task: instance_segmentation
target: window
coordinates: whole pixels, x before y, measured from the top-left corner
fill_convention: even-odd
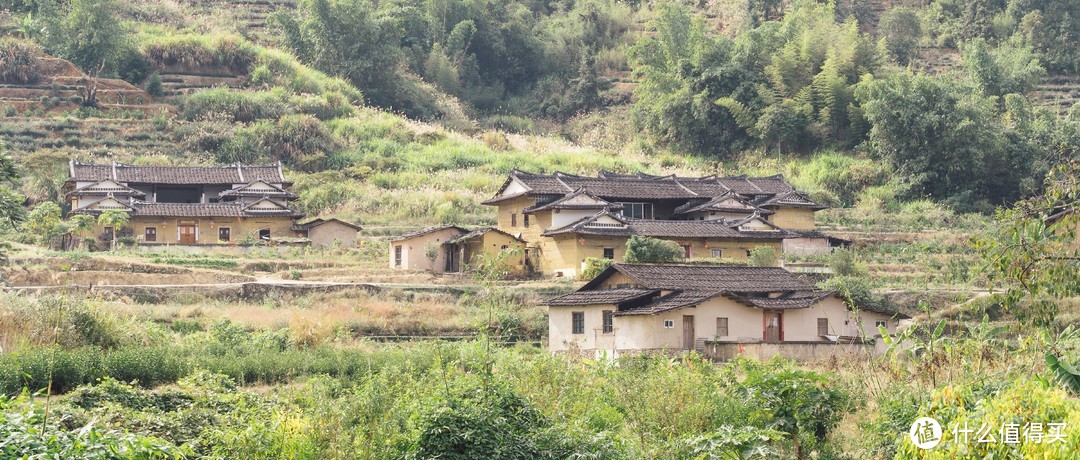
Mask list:
[[[673,320],[667,319],[669,320],[664,320],[664,328],[674,328],[674,320]]]
[[[828,320],[827,318],[818,318],[817,323],[818,335],[821,336],[825,335],[829,335]]]
[[[614,259],[615,257],[614,252],[614,248],[603,248],[603,258],[608,259]]]
[[[688,259],[692,257],[691,246],[690,244],[679,244],[679,246],[683,248],[684,254],[684,258]]]
[[[523,214],[523,226],[526,228],[528,228],[530,224],[530,218],[528,214]]]
[[[517,225],[517,215],[516,213],[512,213],[511,216],[511,222],[510,226],[512,227],[516,227]]]
[[[144,231],[144,240],[147,242],[156,242],[156,227],[146,227]]]
[[[717,317],[717,329],[716,336],[729,336],[728,327],[728,317]]]
[[[572,312],[572,334],[584,334],[584,312]]]
[[[875,322],[875,328],[882,327],[887,327],[887,321],[883,320],[878,320],[876,321]]]
[[[629,283],[620,283],[616,285],[617,290],[618,289],[627,289],[631,288],[631,284]]]
[[[608,334],[613,332],[613,311],[609,310],[606,310],[602,312],[603,314],[603,333]]]
[[[746,250],[745,252],[747,258],[748,256],[748,259],[751,255],[751,250]]]
[[[270,238],[270,229],[268,228],[263,228],[259,230],[259,239],[262,240],[269,240]]]
[[[231,229],[228,227],[219,227],[218,231],[219,233],[219,241],[226,242],[231,241]]]
[[[653,219],[653,207],[652,203],[645,203],[623,202],[625,203],[618,203],[623,206],[622,215],[629,218],[646,219]]]
[[[402,267],[402,257],[403,247],[400,245],[396,245],[394,248],[394,259],[395,267]]]
[[[722,249],[713,248],[712,250],[711,248],[711,257],[716,258],[721,258],[723,257],[723,253]]]

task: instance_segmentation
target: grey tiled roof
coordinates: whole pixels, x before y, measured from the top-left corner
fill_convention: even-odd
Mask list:
[[[327,223],[336,222],[354,229],[358,231],[362,230],[361,226],[349,222],[334,218],[328,219],[317,218],[301,224],[296,224],[292,226],[293,230],[305,231],[310,229]]]
[[[258,181],[276,184],[289,183],[284,177],[280,164],[266,165],[188,166],[140,166],[121,164],[108,164],[108,165],[72,162],[70,166],[71,177],[67,181],[98,181],[106,179],[112,179],[118,182],[131,183],[186,185],[205,184],[242,184]]]
[[[459,235],[468,233],[468,230],[457,226],[430,226],[432,227],[427,227],[391,238],[390,241],[399,241],[413,238],[446,229],[455,229]]]
[[[218,197],[261,197],[284,198],[292,200],[298,198],[295,194],[270,183],[267,183],[272,189],[268,191],[266,190],[255,190],[247,188],[250,184],[246,184],[245,186],[227,190],[220,193]]]
[[[660,291],[649,289],[602,289],[604,290],[578,291],[550,299],[544,303],[550,306],[571,306],[601,304],[616,304],[657,294]]]
[[[656,176],[644,174],[625,175],[602,171],[598,177],[581,176],[557,172],[553,174],[536,174],[513,170],[501,190],[513,180],[518,180],[528,188],[528,193],[532,195],[555,194],[563,195],[582,188],[593,195],[607,199],[688,199],[698,197],[714,197],[727,192],[734,192],[745,196],[772,195],[795,190],[782,176],[755,177],[739,176],[722,178],[715,176],[698,177]]]
[[[585,235],[612,236],[632,236],[636,235],[663,238],[712,238],[737,239],[780,240],[796,236],[790,231],[779,229],[771,231],[754,230],[750,231],[741,231],[737,227],[746,221],[745,219],[736,221],[722,220],[705,221],[689,220],[680,221],[672,220],[633,219],[611,214],[605,211],[559,228],[543,231],[542,236],[548,236],[571,233]],[[624,223],[624,225],[616,226],[595,223],[601,216],[607,216]]]
[[[615,313],[616,316],[623,316],[656,314],[687,307],[695,306],[710,299],[718,296],[722,294],[721,292],[702,290],[691,290],[687,291],[677,291],[662,297],[644,306],[622,310]]]
[[[239,202],[227,203],[153,203],[133,201],[131,206],[134,208],[133,215],[140,216],[185,217],[256,217],[260,216],[269,217],[302,217],[303,214],[291,209],[268,211],[258,211],[254,212],[248,209],[249,207]]]
[[[493,227],[483,227],[471,231],[448,240],[447,243],[457,243],[479,237],[491,231],[497,232],[516,240],[521,241],[521,239],[511,234]]]
[[[141,197],[146,196],[144,192],[130,188],[121,184],[116,184],[120,186],[106,189],[100,188],[95,189],[95,185],[97,185],[102,181],[98,181],[93,184],[87,185],[68,192],[65,196],[93,196],[106,195],[110,194],[115,196],[134,197]]]
[[[759,292],[808,291],[815,289],[797,275],[778,267],[765,267],[659,264],[637,264],[615,263],[608,269],[620,272],[635,280],[641,287],[650,289],[719,291],[745,293]],[[601,284],[603,278],[611,273],[605,272],[581,289],[592,289]]]
[[[550,202],[533,206],[523,209],[523,212],[527,213],[550,209],[583,210],[622,209],[624,206],[614,203],[608,202],[589,193],[584,188],[581,188],[560,198]],[[597,201],[597,204],[574,204],[568,203],[571,199],[584,195]]]
[[[758,201],[755,205],[759,207],[774,206],[778,206],[802,208],[807,208],[816,210],[828,208],[813,201],[803,193],[793,190]]]

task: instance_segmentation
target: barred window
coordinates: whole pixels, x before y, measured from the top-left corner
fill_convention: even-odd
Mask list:
[[[584,334],[584,312],[572,312],[572,334]]]
[[[819,336],[824,335],[829,335],[828,318],[817,318],[817,324],[818,334]]]

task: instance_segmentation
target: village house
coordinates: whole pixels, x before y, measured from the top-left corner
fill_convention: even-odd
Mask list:
[[[344,244],[355,244],[357,226],[333,219],[329,221],[319,220],[297,225],[295,220],[304,216],[288,204],[298,197],[287,188],[293,184],[286,179],[280,163],[269,165],[185,166],[139,166],[120,164],[93,164],[70,161],[70,176],[65,183],[63,190],[70,205],[70,215],[85,214],[96,216],[107,210],[121,210],[129,215],[129,223],[115,236],[112,228],[99,226],[94,230],[105,242],[117,237],[132,237],[141,245],[233,245],[317,236],[325,230],[329,238],[341,238]]]
[[[612,355],[634,352],[685,350],[705,350],[710,344],[714,350],[727,344],[733,351],[757,344],[770,344],[812,346],[859,342],[877,335],[879,325],[893,334],[902,315],[862,305],[856,314],[836,293],[818,290],[797,275],[777,267],[720,266],[716,265],[660,265],[616,263],[575,292],[547,300],[549,315],[549,346],[552,351],[606,352]]]
[[[438,273],[459,273],[465,271],[470,263],[474,262],[479,255],[497,253],[501,251],[514,251],[507,260],[510,270],[519,275],[533,271],[528,265],[527,249],[523,240],[498,229],[487,227],[470,231],[457,226],[437,226],[422,229],[392,238],[389,244],[389,265],[391,269],[408,270],[422,270]]]
[[[683,247],[686,258],[712,258],[745,259],[753,249],[762,246],[772,247],[779,253],[804,255],[830,251],[836,240],[814,230],[814,212],[825,208],[797,190],[780,175],[754,178],[745,176],[684,178],[676,176],[626,175],[602,171],[596,178],[560,173],[545,175],[514,170],[493,197],[483,203],[498,207],[498,229],[523,239],[529,250],[530,265],[541,272],[558,276],[573,276],[580,272],[586,259],[591,257],[621,260],[626,240],[635,234],[673,241]]]
[[[359,232],[363,229],[359,226],[336,218],[324,219],[318,218],[304,223],[296,224],[292,228],[297,237],[307,238],[314,247],[333,247],[352,248],[357,246]]]

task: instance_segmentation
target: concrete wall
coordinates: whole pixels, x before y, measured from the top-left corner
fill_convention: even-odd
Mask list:
[[[702,353],[709,359],[724,361],[729,360],[741,355],[759,360],[768,360],[775,356],[805,362],[810,362],[835,357],[857,355],[879,355],[884,354],[885,348],[880,340],[873,344],[867,343],[734,343],[706,342]]]
[[[480,254],[486,254],[497,253],[505,248],[515,250],[519,253],[509,259],[508,260],[511,270],[520,273],[524,273],[525,269],[525,259],[524,255],[525,243],[502,233],[494,231],[487,231],[482,237],[474,239],[467,244],[462,262],[462,267],[464,270],[466,264],[471,263],[474,257]]]
[[[314,246],[320,246],[325,247],[332,246],[336,241],[340,241],[340,246],[350,248],[356,246],[359,232],[354,228],[348,226],[335,221],[330,221],[311,228],[308,232],[308,237]]]
[[[196,244],[214,244],[230,245],[242,243],[250,236],[252,241],[258,241],[258,229],[269,228],[271,239],[295,237],[295,232],[291,230],[293,219],[286,217],[230,218],[185,218],[138,216],[133,216],[126,228],[130,228],[138,243],[148,245],[179,244],[178,226],[182,223],[192,223],[198,227]],[[146,227],[154,227],[157,231],[156,241],[152,242],[145,241],[145,231]],[[229,228],[231,237],[229,242],[219,241],[219,230],[222,226]],[[92,234],[96,237],[104,232],[104,228],[96,225]]]
[[[614,350],[616,333],[619,332],[619,318],[614,319],[615,329],[613,333],[603,334],[603,310],[615,310],[616,306],[610,305],[597,305],[566,307],[549,307],[548,311],[549,321],[549,349],[556,352],[574,350]],[[572,334],[572,312],[584,312],[584,334]]]
[[[462,234],[458,229],[447,228],[404,240],[390,241],[388,249],[388,264],[391,269],[418,270],[425,270],[440,273],[445,272],[446,264],[446,251],[440,246],[447,241]],[[433,262],[425,254],[426,248],[430,244],[439,246],[438,256]],[[402,246],[402,266],[395,266],[395,246]]]
[[[783,241],[783,254],[790,255],[804,255],[827,254],[832,251],[827,238],[788,238]]]
[[[572,347],[581,350],[606,349],[618,354],[633,351],[666,349],[671,350],[683,349],[683,316],[692,316],[694,323],[694,343],[699,344],[709,341],[721,343],[754,343],[763,341],[764,310],[746,306],[721,295],[694,307],[684,308],[655,315],[616,316],[613,323],[614,329],[612,334],[602,334],[602,310],[616,310],[614,305],[593,305],[582,307],[549,307],[549,343],[552,351],[564,351]],[[783,311],[784,342],[833,343],[817,335],[817,318],[829,319],[830,335],[859,336],[858,322],[839,299],[830,296],[811,308]],[[878,313],[862,312],[863,337],[875,337],[878,333],[873,321],[878,320],[886,321],[889,333],[895,333],[898,322]],[[571,334],[572,311],[585,311],[585,334]],[[728,318],[728,335],[718,337],[717,318]],[[631,281],[617,274],[612,279],[612,285]],[[671,321],[672,327],[665,327],[665,321]]]
[[[785,229],[802,230],[813,230],[815,227],[814,214],[815,210],[804,208],[794,208],[783,207],[774,209],[775,213],[767,217],[771,223]]]

